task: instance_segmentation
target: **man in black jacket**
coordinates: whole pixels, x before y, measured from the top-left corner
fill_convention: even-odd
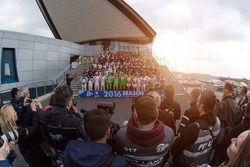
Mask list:
[[[23,112],[29,112],[30,119],[31,120],[27,119],[20,125],[18,129],[19,135],[18,146],[19,144],[19,149],[25,160],[30,166],[35,167],[40,167],[49,166],[49,160],[47,156],[45,155],[40,146],[40,144],[43,140],[43,139],[40,132],[39,123],[39,116],[37,116],[45,111],[42,110],[42,106],[41,103],[35,100],[32,100],[31,102],[24,107],[23,108]]]
[[[172,85],[169,85],[165,87],[165,98],[161,104],[161,105],[160,109],[161,107],[162,112],[169,112],[172,117],[174,121],[174,125],[176,122],[176,120],[180,119],[181,109],[179,103],[174,100],[174,89]]]
[[[11,90],[11,94],[12,98],[10,102],[12,105],[14,109],[17,113],[18,119],[17,125],[20,125],[20,122],[24,121],[23,120],[23,114],[22,110],[23,106],[23,102],[20,97],[20,93],[18,88],[14,88]]]
[[[69,87],[65,85],[60,87],[59,87],[55,90],[54,101],[54,107],[44,114],[40,116],[40,120],[42,128],[43,133],[48,142],[56,151],[57,155],[57,159],[63,162],[63,157],[64,157],[63,153],[67,144],[69,140],[71,140],[79,138],[83,138],[85,137],[85,133],[84,126],[82,119],[74,113],[73,113],[69,110],[73,107],[72,104],[72,99],[73,93],[70,87]]]
[[[104,110],[100,109],[96,109],[86,112],[84,115],[84,123],[87,135],[89,140],[71,140],[68,144],[65,150],[65,167],[81,166],[106,167],[127,167],[128,163],[124,157],[117,155],[115,156],[112,152],[112,148],[107,143],[107,139],[111,132],[110,125],[110,116]]]
[[[186,167],[197,166],[204,163],[208,163],[213,149],[213,144],[220,132],[220,123],[219,119],[215,116],[214,109],[216,102],[216,98],[213,92],[209,90],[204,90],[201,94],[198,99],[197,103],[197,107],[199,114],[197,120],[183,128],[178,137],[175,141],[171,149],[173,157],[173,162],[175,167]]]
[[[227,82],[228,83],[225,83],[223,90],[223,97],[222,101],[218,104],[216,109],[216,113],[219,118],[221,122],[221,133],[219,139],[219,141],[220,143],[222,139],[223,141],[224,136],[226,136],[230,131],[235,124],[235,121],[239,113],[239,109],[236,102],[235,101],[233,95],[233,86],[232,84]]]

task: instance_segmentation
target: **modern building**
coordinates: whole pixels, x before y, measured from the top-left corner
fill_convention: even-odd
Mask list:
[[[33,35],[14,32],[4,31],[0,31],[0,35],[1,71],[1,82],[0,91],[8,90],[14,87],[19,87],[23,85],[31,84],[43,81],[51,81],[57,79],[61,73],[69,68],[70,64],[70,57],[77,55],[82,55],[89,56],[94,55],[102,50],[102,46],[98,45],[93,46],[83,45],[67,41],[50,38]]]
[[[0,57],[1,67],[0,72],[1,76],[0,87],[0,95],[6,92],[9,92],[12,87],[21,87],[30,84],[34,87],[39,86],[39,82],[45,85],[57,84],[56,80],[61,77],[64,72],[68,70],[70,66],[71,59],[76,56],[95,56],[104,49],[108,48],[114,51],[138,51],[147,54],[152,54],[151,45],[155,37],[156,33],[139,14],[134,11],[129,5],[122,0],[75,0],[71,1],[67,0],[36,0],[42,14],[53,34],[55,39],[35,35],[5,31],[0,31]]]

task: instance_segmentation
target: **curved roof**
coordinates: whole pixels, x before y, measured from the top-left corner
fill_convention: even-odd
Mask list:
[[[155,32],[138,13],[137,13],[126,3],[122,0],[54,0],[36,0],[39,7],[42,13],[52,32],[56,38],[78,43],[85,43],[93,41],[108,40],[113,40],[130,42],[139,43],[148,43],[152,42],[156,34]]]

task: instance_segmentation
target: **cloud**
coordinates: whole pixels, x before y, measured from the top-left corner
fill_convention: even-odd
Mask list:
[[[24,0],[1,0],[0,21],[0,29],[2,30],[6,30],[22,32],[33,34],[41,35],[45,36],[52,37],[52,34],[49,29],[35,1],[35,0],[30,1]]]
[[[249,47],[250,43],[250,12],[249,8],[250,4],[250,0],[191,0],[187,1],[179,0],[124,0],[133,8],[154,28],[157,33],[153,46],[156,56],[161,57],[165,57],[165,63],[169,62],[174,69],[181,71],[190,71],[220,75],[244,77],[250,78],[250,73],[246,72],[250,59],[249,55],[250,51]],[[24,0],[1,0],[0,21],[0,29],[22,32],[52,37],[53,36],[36,3],[35,0],[30,1]]]
[[[156,30],[157,34],[154,45],[154,52],[160,57],[165,56],[175,69],[182,71],[203,72],[218,75],[245,77],[250,77],[250,73],[246,73],[245,69],[247,68],[250,58],[248,58],[249,51],[248,47],[250,43],[250,11],[248,8],[250,5],[250,0],[239,0],[241,1],[230,0],[226,1],[222,0],[191,0],[187,1],[157,0],[140,1],[128,0],[126,1],[141,14],[153,27]],[[152,3],[157,3],[159,6],[155,9]]]

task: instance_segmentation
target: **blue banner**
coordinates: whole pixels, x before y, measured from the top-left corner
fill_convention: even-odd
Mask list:
[[[145,92],[141,91],[92,91],[86,90],[88,91],[80,90],[79,91],[79,97],[93,97],[110,98],[130,98],[139,96],[147,94]]]

